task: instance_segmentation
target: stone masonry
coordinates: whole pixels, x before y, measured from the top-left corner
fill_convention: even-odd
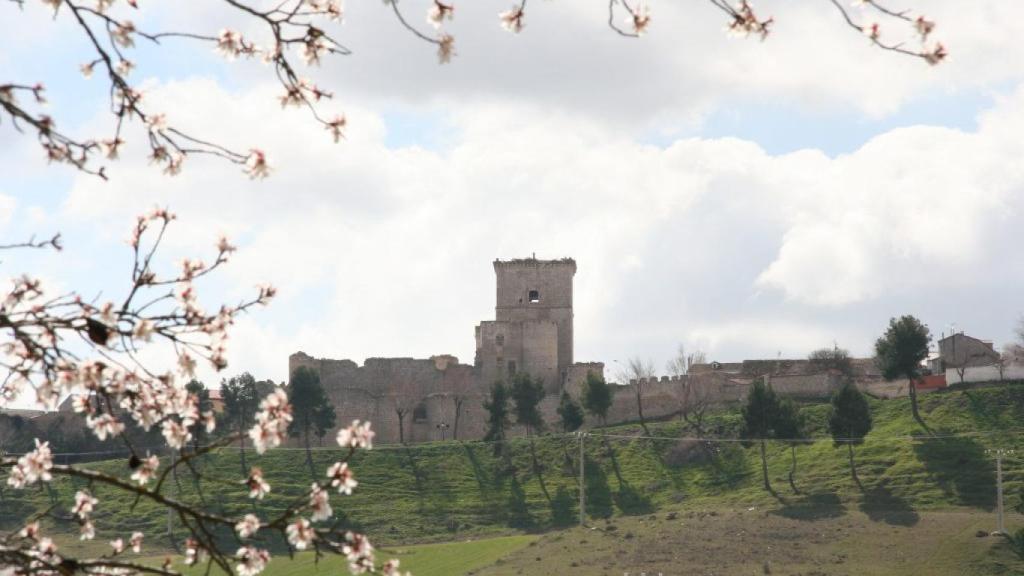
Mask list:
[[[424,359],[404,358],[367,358],[362,366],[350,360],[317,359],[299,351],[289,357],[289,373],[304,365],[317,372],[337,413],[339,426],[356,419],[372,421],[379,443],[398,442],[401,435],[409,443],[449,438],[478,439],[484,435],[486,415],[482,405],[493,384],[521,370],[543,380],[546,395],[540,407],[550,430],[559,430],[556,408],[563,390],[579,401],[588,371],[604,376],[604,366],[601,362],[576,363],[573,356],[573,278],[577,268],[574,259],[544,260],[527,258],[493,262],[496,279],[495,320],[482,320],[475,330],[476,352],[473,365],[462,364],[452,355],[439,355]],[[765,378],[781,394],[802,397],[825,397],[840,383],[835,375],[815,373],[806,360],[750,360],[739,363],[712,363],[693,366],[688,376],[661,377],[615,386],[614,400],[607,419],[609,424],[636,420],[637,386],[643,399],[645,416],[655,419],[673,416],[699,402],[719,404],[743,401],[752,381]],[[860,388],[868,390],[882,381],[871,359],[855,360],[855,380]],[[403,434],[398,433],[401,419]]]

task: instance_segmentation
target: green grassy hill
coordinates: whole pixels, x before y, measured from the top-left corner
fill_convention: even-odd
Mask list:
[[[845,450],[824,439],[797,447],[796,494],[787,483],[791,453],[788,445],[774,444],[769,447],[771,479],[779,498],[762,489],[757,450],[734,441],[738,426],[737,410],[720,411],[708,417],[708,428],[724,440],[704,443],[680,438],[690,433],[678,420],[648,425],[656,440],[636,438],[642,429],[628,425],[592,431],[610,436],[585,440],[587,514],[591,518],[649,514],[661,510],[709,509],[718,506],[770,506],[791,517],[829,517],[853,508],[873,519],[905,525],[915,522],[918,511],[965,507],[988,510],[995,505],[995,468],[987,447],[1024,447],[1024,384],[931,393],[921,398],[922,413],[935,438],[907,439],[925,432],[912,420],[907,400],[872,400],[875,428],[855,453],[863,491],[852,482]],[[544,529],[575,524],[578,513],[578,439],[558,435],[510,441],[511,456],[507,461],[494,457],[491,445],[477,442],[445,442],[402,447],[386,446],[357,455],[353,463],[359,486],[354,496],[334,497],[334,507],[347,524],[367,532],[382,544],[439,541]],[[237,450],[224,449],[198,464],[206,478],[198,485],[186,471],[166,491],[226,514],[241,515],[254,509],[239,487],[242,474]],[[168,515],[154,506],[96,488],[101,503],[94,514],[101,539],[143,529],[155,541],[168,530]],[[259,457],[247,453],[248,464],[262,467],[274,491],[255,508],[262,516],[282,508],[308,489],[312,479],[302,450],[276,450]],[[62,480],[48,487],[16,492],[4,486],[0,501],[0,529],[12,527],[54,503],[66,504],[80,484]],[[1024,450],[1003,463],[1008,506],[1016,505],[1024,488]],[[813,437],[825,437],[826,403],[804,404]],[[314,451],[315,466],[320,475],[341,452],[334,450]],[[125,461],[106,461],[96,465],[126,474]],[[183,534],[175,519],[170,520],[171,531]],[[71,522],[53,521],[74,532]]]

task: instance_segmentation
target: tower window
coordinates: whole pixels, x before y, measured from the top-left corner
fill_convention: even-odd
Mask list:
[[[497,346],[503,346],[504,344],[504,335],[502,334],[498,334],[495,338],[495,342]]]
[[[509,361],[507,366],[509,375],[515,375],[515,374],[517,370],[516,362],[514,361]]]
[[[540,298],[539,291],[535,290],[530,290],[528,293],[528,298],[530,303],[540,303]]]

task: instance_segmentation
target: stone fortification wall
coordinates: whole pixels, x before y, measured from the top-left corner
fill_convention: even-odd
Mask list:
[[[485,434],[487,415],[482,405],[493,384],[484,380],[478,367],[461,364],[452,356],[437,356],[427,359],[399,358],[369,358],[361,366],[349,360],[317,359],[300,352],[289,357],[289,370],[305,365],[318,372],[338,415],[339,425],[358,419],[373,421],[380,444],[399,441],[399,420],[394,406],[401,401],[412,405],[404,419],[405,439],[410,443],[453,438],[456,424],[456,398],[462,399],[458,417],[458,438],[477,439]],[[642,390],[645,418],[660,419],[676,416],[690,403],[699,402],[720,405],[742,402],[746,397],[751,383],[760,378],[769,379],[774,389],[783,396],[806,398],[827,397],[841,383],[836,376],[823,373],[809,373],[806,362],[797,361],[769,374],[757,374],[760,368],[778,365],[777,361],[730,365],[731,370],[695,370],[689,376],[655,377],[622,385],[613,384],[615,390],[607,421],[611,424],[637,420],[636,390]],[[566,370],[564,389],[580,402],[587,372],[604,373],[603,363],[575,363]],[[891,397],[906,394],[906,382],[888,383],[862,369],[856,383],[860,388],[877,396]],[[540,408],[550,431],[561,430],[557,410],[561,390],[552,391],[545,397]],[[522,434],[523,430],[513,429],[512,435]],[[588,426],[599,424],[588,417]]]
[[[475,383],[474,367],[461,364],[452,356],[437,356],[427,359],[399,358],[369,358],[362,367],[349,360],[316,359],[300,351],[289,358],[289,373],[302,366],[316,370],[336,412],[338,425],[346,425],[355,419],[372,421],[380,444],[399,441],[399,418],[395,407],[400,404],[409,412],[402,418],[406,441],[418,442],[439,439],[442,435],[451,438],[455,424],[455,396],[465,397],[458,424],[460,437],[477,438],[483,433],[482,402],[483,395]],[[438,425],[448,425],[443,431]]]

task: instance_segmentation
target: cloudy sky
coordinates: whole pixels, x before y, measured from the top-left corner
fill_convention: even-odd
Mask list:
[[[207,304],[236,300],[263,281],[280,287],[280,299],[237,324],[230,348],[231,370],[284,380],[288,354],[297,350],[324,357],[417,356],[450,352],[471,363],[475,322],[493,317],[495,257],[576,258],[576,359],[611,362],[638,355],[662,365],[681,343],[722,361],[782,355],[795,358],[833,342],[865,355],[892,315],[917,314],[937,334],[955,328],[1003,344],[1024,307],[1024,229],[1024,59],[1015,57],[1024,33],[1024,5],[1006,0],[899,0],[906,7],[926,6],[952,56],[940,67],[873,49],[839,19],[828,2],[760,2],[761,13],[776,16],[775,34],[764,42],[726,37],[721,16],[710,4],[653,0],[650,34],[639,41],[619,37],[606,28],[606,8],[587,0],[531,2],[525,30],[516,37],[497,26],[506,1],[463,0],[447,29],[456,37],[457,57],[439,67],[432,48],[402,30],[378,0],[349,0],[346,21],[330,31],[354,50],[354,56],[329,58],[309,75],[337,94],[324,112],[344,111],[350,122],[347,139],[337,145],[300,110],[281,111],[269,70],[257,62],[226,62],[207,45],[167,42],[160,49],[139,45],[136,73],[152,110],[165,112],[173,123],[237,148],[263,147],[275,168],[271,178],[252,182],[234,166],[214,160],[188,159],[181,175],[170,179],[146,163],[139,126],[129,133],[125,159],[109,167],[109,183],[46,163],[35,139],[0,123],[0,228],[6,241],[61,230],[68,246],[64,253],[8,255],[2,272],[37,274],[54,292],[74,288],[102,298],[124,294],[131,256],[125,243],[134,215],[159,204],[180,215],[166,249],[168,266],[183,256],[209,255],[218,234],[225,233],[241,248],[231,265],[204,287]],[[65,16],[54,20],[38,0],[28,0],[23,10],[0,3],[0,21],[15,22],[0,39],[0,81],[44,82],[49,90],[49,111],[71,133],[96,136],[109,129],[102,82],[78,75],[86,46]],[[214,5],[143,2],[146,11],[132,16],[141,29],[192,29],[212,34],[239,21]],[[413,23],[423,22],[427,1],[402,0]],[[882,33],[913,43],[910,31],[892,24]]]

